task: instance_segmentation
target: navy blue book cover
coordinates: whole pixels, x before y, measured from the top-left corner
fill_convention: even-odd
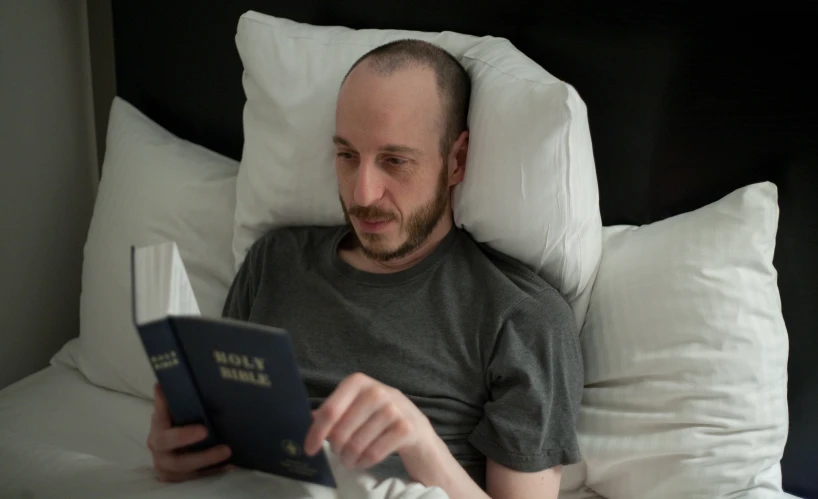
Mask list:
[[[182,450],[189,451],[200,451],[216,445],[213,426],[202,403],[194,380],[190,373],[190,369],[178,343],[169,318],[136,326],[152,367],[166,397],[174,426],[183,426],[195,424],[201,424],[208,428],[208,437]]]
[[[299,480],[335,487],[335,482],[324,452],[311,457],[303,452],[303,443],[312,422],[311,410],[307,393],[300,375],[289,336],[285,331],[239,321],[206,319],[198,317],[171,317],[171,322],[196,380],[202,403],[219,440],[228,444],[232,451],[231,462],[239,466],[255,469]]]
[[[136,305],[136,287],[134,283],[134,323],[152,367],[166,397],[173,425],[203,424],[210,430],[208,438],[185,450],[199,450],[219,444],[227,444],[232,450],[229,462],[238,466],[335,488],[336,484],[323,449],[316,456],[307,456],[303,449],[303,443],[312,421],[310,402],[297,363],[289,334],[284,330],[242,321],[186,315],[172,315],[142,323],[137,322]],[[134,265],[132,248],[132,274]]]

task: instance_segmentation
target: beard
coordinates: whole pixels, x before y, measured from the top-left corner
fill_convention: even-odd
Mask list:
[[[402,227],[406,234],[406,240],[396,248],[387,248],[383,246],[383,235],[372,233],[358,234],[351,222],[351,217],[369,221],[397,221],[398,217],[394,213],[372,206],[367,207],[354,205],[347,207],[339,195],[346,222],[353,230],[359,241],[361,249],[365,256],[376,261],[385,262],[401,258],[410,254],[425,242],[446,212],[449,201],[450,193],[448,185],[448,169],[443,165],[438,180],[433,198],[423,206],[411,214]]]

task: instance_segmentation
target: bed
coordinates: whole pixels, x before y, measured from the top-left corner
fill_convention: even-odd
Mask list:
[[[769,479],[797,498],[818,497],[818,373],[813,360],[818,345],[810,315],[818,298],[818,201],[814,194],[818,156],[818,110],[815,78],[802,68],[816,56],[815,5],[807,2],[790,9],[702,15],[693,7],[666,1],[651,6],[472,2],[453,1],[386,5],[364,1],[277,2],[244,0],[237,2],[130,2],[114,0],[90,9],[98,136],[105,140],[113,92],[173,134],[220,156],[196,152],[195,163],[212,162],[213,173],[237,166],[244,148],[242,62],[236,52],[236,27],[242,14],[250,10],[317,26],[443,31],[503,37],[555,76],[572,84],[587,105],[599,191],[599,210],[604,226],[651,224],[704,207],[752,183],[774,183],[781,215],[776,226],[774,268],[787,333],[786,366],[787,444]],[[51,366],[0,391],[0,497],[269,497],[272,489],[277,497],[446,497],[441,491],[395,480],[379,483],[364,474],[347,474],[332,461],[344,484],[337,496],[326,490],[243,470],[223,477],[173,485],[156,482],[146,444],[152,404],[146,398],[108,388],[93,376],[85,376],[78,351],[84,344],[76,338],[53,358]],[[224,294],[202,284],[204,299],[215,308]],[[105,58],[105,34],[109,30],[114,42],[114,57]],[[207,188],[233,190],[235,185],[220,177]],[[578,487],[572,497],[603,497],[589,488]],[[228,282],[233,268],[224,267],[216,274],[222,285]],[[232,255],[228,246],[213,250]],[[589,460],[585,479],[594,474]],[[779,29],[777,36],[758,36]]]
[[[236,472],[227,479],[205,478],[199,481],[168,486],[155,480],[151,468],[151,458],[145,443],[149,427],[151,403],[132,396],[102,389],[90,383],[74,368],[56,363],[5,389],[0,400],[0,460],[3,464],[0,496],[11,498],[71,497],[94,498],[119,497],[203,497],[268,497],[272,489],[281,498],[331,497],[318,488],[313,490],[296,482],[249,472]],[[375,489],[374,482],[351,480],[345,484],[347,494],[338,497],[392,497],[437,499],[446,495],[417,487],[403,487],[399,484],[387,484]],[[333,461],[333,469],[344,479],[342,468]]]
[[[334,460],[331,464],[338,483],[340,495],[332,494],[325,488],[243,470],[234,472],[230,476],[171,485],[157,481],[152,470],[152,460],[145,444],[149,428],[152,403],[135,397],[102,389],[90,383],[75,369],[55,362],[55,364],[5,389],[0,404],[0,461],[3,465],[0,496],[9,498],[70,497],[94,498],[121,497],[269,497],[270,491],[275,491],[275,497],[290,498],[362,497],[439,499],[447,497],[439,491],[414,484],[407,486],[400,482],[378,482],[347,473]]]

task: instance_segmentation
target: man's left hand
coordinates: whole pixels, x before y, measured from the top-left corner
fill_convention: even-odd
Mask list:
[[[315,455],[320,449],[324,440],[328,440],[333,450],[340,458],[346,468],[366,469],[379,463],[392,453],[397,452],[406,463],[407,457],[423,454],[422,449],[433,445],[437,437],[427,417],[400,391],[360,373],[356,373],[343,380],[332,394],[313,414],[314,420],[305,440],[304,449],[308,455]]]

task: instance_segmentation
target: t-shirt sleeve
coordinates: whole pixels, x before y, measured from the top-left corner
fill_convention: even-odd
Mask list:
[[[490,397],[484,408],[484,415],[470,436],[469,441],[488,458],[506,467],[523,472],[535,472],[561,465],[573,464],[581,460],[575,429],[583,387],[583,367],[580,346],[573,313],[567,303],[557,291],[550,289],[526,299],[513,309],[502,325],[488,363],[485,377]]]
[[[262,270],[261,265],[261,258],[265,244],[265,240],[261,239],[254,243],[248,251],[233,281],[226,297],[222,313],[223,317],[245,321],[249,319],[258,288],[258,280]]]

